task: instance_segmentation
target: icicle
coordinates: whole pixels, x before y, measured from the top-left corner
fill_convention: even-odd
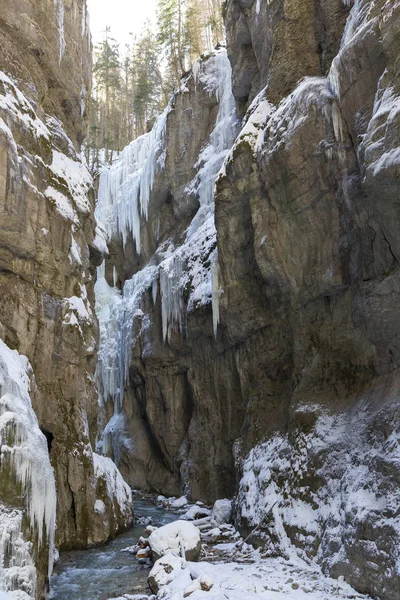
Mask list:
[[[107,401],[111,399],[114,406],[114,415],[112,421],[112,427],[105,427],[106,423],[100,424],[100,430],[104,430],[103,435],[98,443],[99,449],[102,445],[104,455],[108,454],[113,448],[113,438],[118,435],[117,431],[118,427],[124,421],[117,418],[123,411],[124,388],[129,375],[129,368],[131,357],[132,347],[135,342],[134,333],[137,321],[144,316],[140,308],[143,295],[148,290],[154,291],[154,282],[158,276],[158,266],[148,266],[140,271],[130,280],[125,283],[122,295],[116,288],[110,288],[104,276],[105,270],[103,265],[98,270],[98,278],[95,286],[96,300],[96,312],[99,320],[100,330],[100,340],[97,371],[96,375],[99,382],[99,391],[100,419],[105,418]],[[114,459],[116,458],[114,447]]]
[[[218,275],[219,269],[218,257],[218,253],[216,250],[212,262],[212,300],[213,322],[213,328],[215,339],[217,336],[217,331],[220,320],[220,309],[219,307],[221,291],[219,288],[219,279]]]
[[[225,49],[220,49],[206,61],[199,61],[194,71],[198,81],[208,93],[218,99],[219,105],[215,128],[210,137],[208,146],[202,151],[196,165],[197,175],[185,192],[199,197],[200,207],[187,231],[184,244],[178,248],[170,247],[164,252],[164,258],[159,265],[148,265],[125,283],[122,294],[108,285],[105,279],[104,265],[98,269],[98,279],[96,285],[96,310],[100,325],[100,343],[97,376],[99,381],[100,429],[103,433],[98,442],[98,448],[117,457],[119,444],[125,443],[123,411],[124,389],[129,376],[132,347],[136,342],[136,337],[149,324],[141,309],[144,294],[151,291],[154,304],[157,300],[159,278],[162,313],[163,339],[169,341],[174,328],[184,331],[186,324],[186,311],[202,304],[208,304],[212,301],[211,260],[217,242],[214,220],[214,186],[217,175],[235,139],[238,125],[231,85],[231,67]],[[110,237],[121,233],[124,245],[130,233],[136,244],[136,250],[140,253],[140,224],[142,217],[147,218],[148,206],[156,172],[165,165],[165,131],[168,113],[171,109],[167,108],[157,121],[152,131],[136,140],[125,148],[114,165],[101,173],[96,218],[102,223]],[[114,405],[114,415],[107,425],[108,414],[106,406],[110,398]]]
[[[56,495],[54,475],[50,462],[46,439],[40,430],[36,416],[32,408],[29,393],[29,373],[31,368],[26,358],[11,350],[0,339],[0,460],[1,470],[9,469],[21,486],[31,530],[37,534],[37,548],[40,549],[46,538],[49,548],[49,576],[52,570],[56,509]],[[4,535],[3,527],[5,517],[0,509],[0,536]]]
[[[147,218],[150,195],[157,170],[163,168],[163,160],[159,160],[163,155],[165,140],[165,131],[168,113],[171,109],[169,105],[157,120],[151,132],[140,137],[124,149],[113,166],[103,171],[100,176],[99,193],[96,214],[97,218],[104,226],[110,237],[121,234],[124,246],[130,233],[136,244],[136,252],[140,253],[141,242],[140,237],[141,217]]]
[[[64,34],[64,15],[65,17],[64,0],[54,0],[54,3],[56,11],[57,24],[58,28],[59,36],[59,62],[60,64],[65,52],[66,44]]]
[[[152,287],[152,295],[153,305],[155,305],[157,300],[158,288],[158,282],[156,278],[153,282]]]
[[[183,266],[182,257],[177,253],[162,263],[160,273],[160,280],[162,311],[163,339],[170,341],[172,328],[176,326],[182,331],[183,325],[183,318],[184,306],[182,284]]]
[[[184,299],[185,292],[192,290],[188,296],[187,309],[191,311],[195,306],[209,303],[212,298],[211,268],[206,266],[216,243],[216,233],[214,221],[214,196],[215,180],[234,141],[237,133],[238,123],[232,89],[232,73],[230,63],[225,49],[221,49],[211,56],[207,62],[196,61],[194,77],[200,82],[208,93],[217,97],[219,105],[215,128],[211,134],[208,146],[202,151],[196,164],[197,174],[186,191],[189,194],[199,196],[200,207],[187,230],[185,244],[177,249],[174,256],[161,263],[161,273],[160,282],[162,305],[163,337],[165,341],[170,339],[171,329],[176,326],[182,331],[184,329],[186,309]]]

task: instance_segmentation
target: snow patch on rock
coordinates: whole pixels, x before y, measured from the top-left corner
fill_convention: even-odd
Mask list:
[[[8,348],[4,342],[0,339],[0,457],[1,473],[10,487],[10,493],[18,497],[16,483],[20,484],[22,491],[21,504],[25,509],[12,510],[0,504],[0,579],[7,590],[22,589],[34,598],[36,581],[36,570],[34,564],[38,552],[43,545],[48,546],[48,574],[52,572],[56,509],[56,493],[54,475],[50,462],[46,439],[40,430],[37,418],[32,408],[30,393],[30,379],[32,371],[27,358]],[[29,541],[25,540],[22,521],[25,513],[30,525]]]
[[[149,542],[153,555],[157,558],[161,557],[171,552],[176,555],[189,560],[196,560],[199,558],[201,546],[200,533],[197,527],[191,523],[187,521],[178,520],[159,528],[152,532],[149,538]],[[184,552],[185,556],[181,556]]]

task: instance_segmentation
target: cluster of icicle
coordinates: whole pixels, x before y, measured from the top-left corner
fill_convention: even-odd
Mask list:
[[[149,317],[142,312],[142,296],[151,288],[155,304],[159,285],[162,309],[163,339],[169,341],[174,328],[185,329],[186,313],[196,306],[206,304],[218,297],[217,278],[213,278],[214,294],[212,290],[212,271],[216,276],[216,233],[214,221],[214,187],[216,178],[235,139],[238,125],[231,85],[231,67],[225,49],[219,49],[207,59],[195,63],[193,70],[196,85],[201,84],[203,89],[218,99],[218,113],[215,126],[208,144],[202,151],[195,166],[196,176],[186,190],[187,195],[195,195],[199,200],[200,207],[187,231],[184,244],[176,248],[171,246],[156,254],[162,258],[158,265],[154,261],[127,281],[121,293],[105,281],[104,265],[98,271],[96,287],[96,308],[100,324],[100,343],[98,369],[100,388],[100,414],[106,415],[105,405],[109,398],[114,401],[114,416],[107,424],[103,422],[103,433],[98,449],[118,461],[119,448],[129,443],[129,435],[124,435],[123,399],[125,383],[128,377],[132,348],[136,341],[135,335],[141,335],[141,343],[146,345],[146,328],[151,326]],[[165,166],[165,131],[169,108],[157,120],[152,132],[135,140],[125,148],[114,165],[101,174],[96,215],[110,236],[121,234],[125,245],[129,234],[136,242],[136,250],[140,253],[140,228],[142,219],[147,218],[150,196],[156,172]],[[218,303],[213,301],[216,311],[214,320],[216,328]],[[185,301],[184,294],[190,288],[189,299]]]
[[[232,90],[232,75],[231,66],[225,49],[220,49],[214,53],[203,68],[200,60],[195,63],[193,70],[196,86],[199,81],[210,95],[215,95],[218,101],[218,112],[215,127],[210,137],[209,143],[201,153],[195,166],[197,173],[186,192],[198,197],[200,206],[187,231],[185,243],[175,250],[170,257],[166,258],[160,265],[160,282],[162,309],[163,335],[164,340],[169,339],[174,328],[178,327],[182,332],[185,322],[186,309],[183,294],[187,286],[191,288],[187,307],[189,311],[196,306],[203,305],[213,301],[215,334],[219,316],[219,293],[216,274],[217,268],[216,233],[214,219],[214,190],[216,178],[235,140],[238,130],[238,122]],[[204,265],[211,262],[212,268]]]
[[[135,140],[123,150],[113,165],[109,168],[103,170],[100,176],[98,200],[96,211],[97,219],[102,223],[110,237],[121,234],[125,245],[129,233],[136,243],[136,250],[140,254],[140,226],[142,217],[147,219],[149,200],[157,169],[163,167],[163,152],[165,140],[165,128],[170,107],[168,106],[157,120],[151,132],[144,135]]]
[[[26,505],[24,511],[30,524],[31,538],[34,542],[35,553],[46,543],[49,549],[49,576],[52,570],[56,511],[56,490],[53,470],[50,463],[46,439],[41,431],[31,404],[29,375],[31,368],[26,358],[11,350],[0,339],[0,469],[3,480],[9,482],[11,494],[14,484],[16,496],[18,484],[21,489],[21,503]],[[33,564],[32,543],[24,540],[22,529],[23,511],[7,509],[0,505],[0,582],[8,590],[18,589],[20,580],[24,582],[24,589],[29,589],[29,595],[35,596],[36,572]],[[5,565],[9,566],[5,569],[1,569]]]

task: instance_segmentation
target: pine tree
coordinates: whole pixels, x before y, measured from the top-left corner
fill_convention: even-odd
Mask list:
[[[135,46],[133,65],[134,77],[133,109],[136,125],[136,134],[139,135],[145,132],[148,121],[152,119],[159,113],[162,108],[162,78],[159,66],[159,56],[156,38],[151,29],[150,23],[147,22]]]
[[[187,51],[185,36],[185,16],[187,4],[187,0],[158,0],[157,6],[158,34],[158,40],[163,51],[167,63],[169,74],[173,77],[174,85],[178,83],[185,69],[185,62]]]
[[[100,105],[100,123],[102,134],[102,140],[105,151],[105,159],[108,163],[112,159],[113,139],[111,133],[112,109],[118,91],[120,87],[120,73],[119,46],[115,40],[110,37],[110,28],[106,27],[105,38],[98,46],[96,50],[94,66],[93,69],[98,90],[103,94],[103,101]]]

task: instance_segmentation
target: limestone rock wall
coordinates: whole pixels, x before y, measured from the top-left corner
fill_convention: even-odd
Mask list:
[[[79,151],[85,128],[85,99],[90,93],[91,45],[84,0],[2,2],[0,11],[0,336],[7,346],[28,357],[35,375],[37,391],[32,400],[42,433],[46,436],[57,489],[57,517],[56,544],[58,548],[82,547],[105,540],[131,522],[132,510],[114,517],[113,496],[101,515],[95,508],[99,475],[95,473],[91,445],[95,441],[98,409],[94,377],[97,358],[98,328],[94,310],[94,269],[101,262],[106,246],[93,217],[94,197],[91,179]],[[39,598],[44,588],[39,585],[36,593]]]
[[[91,78],[91,39],[87,9],[85,0],[4,0],[0,8],[0,56],[2,69],[17,79],[21,89],[33,103],[35,108],[39,107],[62,122],[67,134],[79,150],[85,134],[85,120],[87,99],[90,98]]]
[[[146,217],[140,223],[142,246],[140,254],[129,237],[124,250],[116,234],[106,271],[108,282],[121,287],[133,276],[132,285],[139,293],[124,323],[135,323],[129,345],[124,347],[124,401],[117,421],[110,398],[106,399],[105,433],[119,440],[111,452],[120,453],[120,466],[131,482],[167,493],[185,492],[207,501],[238,491],[236,518],[240,528],[272,552],[287,553],[288,544],[308,553],[335,576],[342,575],[359,590],[387,600],[398,600],[399,499],[398,344],[399,325],[398,290],[399,104],[399,3],[393,0],[326,0],[319,2],[228,0],[225,6],[228,52],[232,67],[232,89],[243,126],[216,181],[215,202],[216,246],[204,258],[205,269],[213,272],[214,325],[219,321],[214,339],[211,302],[191,303],[195,279],[176,278],[172,290],[184,290],[169,336],[164,336],[165,299],[158,270],[170,243],[176,248],[197,208],[189,192],[194,158],[207,145],[217,109],[198,111],[202,90],[196,82],[197,66],[177,96],[167,120],[164,168],[157,169]],[[194,271],[187,263],[182,273]]]
[[[165,115],[165,133],[154,157],[155,171],[148,206],[148,218],[140,218],[140,252],[129,231],[124,248],[120,236],[110,225],[107,200],[99,215],[110,227],[110,255],[106,262],[105,272],[109,286],[124,287],[123,299],[111,292],[111,302],[104,312],[104,355],[114,346],[121,349],[104,367],[106,374],[113,370],[116,381],[122,373],[124,392],[121,403],[118,383],[114,394],[104,391],[100,428],[102,448],[116,460],[125,478],[134,486],[145,487],[173,495],[186,488],[196,497],[210,500],[234,492],[235,482],[232,442],[239,434],[243,409],[240,398],[232,400],[237,379],[229,380],[228,369],[236,371],[232,359],[219,356],[214,340],[211,305],[211,265],[216,243],[211,206],[200,206],[204,190],[199,182],[204,172],[213,167],[207,161],[214,153],[202,153],[212,143],[221,145],[220,165],[230,146],[221,139],[215,139],[212,132],[226,129],[233,141],[236,130],[236,120],[230,80],[230,67],[225,50],[218,50],[216,55],[203,57],[182,84]],[[122,206],[134,197],[135,158],[131,158],[131,173],[110,206]],[[97,289],[98,308],[110,300],[103,282]],[[187,237],[187,231],[196,229],[198,223],[203,223],[197,234]],[[226,113],[219,110],[224,97],[227,105]],[[221,86],[220,66],[227,83]],[[146,186],[147,174],[141,185]]]
[[[399,175],[399,3],[360,1],[338,12],[350,11],[345,27],[337,27],[333,55],[324,70],[295,68],[300,77],[287,80],[287,59],[294,65],[306,58],[303,51],[291,61],[289,51],[282,56],[277,47],[251,95],[259,93],[249,109],[245,125],[228,158],[224,175],[218,180],[216,200],[216,224],[218,235],[221,326],[219,332],[227,345],[242,349],[241,386],[248,401],[242,434],[235,448],[240,473],[243,466],[237,519],[249,533],[263,514],[264,526],[258,537],[282,548],[282,531],[295,545],[305,548],[336,576],[342,574],[360,591],[395,600],[399,586],[397,569],[399,529],[397,523],[399,470],[396,457],[398,450],[398,323],[397,294],[399,273],[397,251]],[[277,6],[285,5],[273,32],[289,27],[284,16],[292,3],[259,3],[258,23],[267,23]],[[252,39],[257,35],[257,5],[244,12]],[[237,41],[230,15],[239,8],[235,2],[227,4],[228,29]],[[233,63],[244,67],[239,46],[231,49]],[[276,78],[286,81],[283,100],[276,91]],[[313,17],[312,31],[319,31],[319,20]],[[304,7],[302,17],[312,18]]]

